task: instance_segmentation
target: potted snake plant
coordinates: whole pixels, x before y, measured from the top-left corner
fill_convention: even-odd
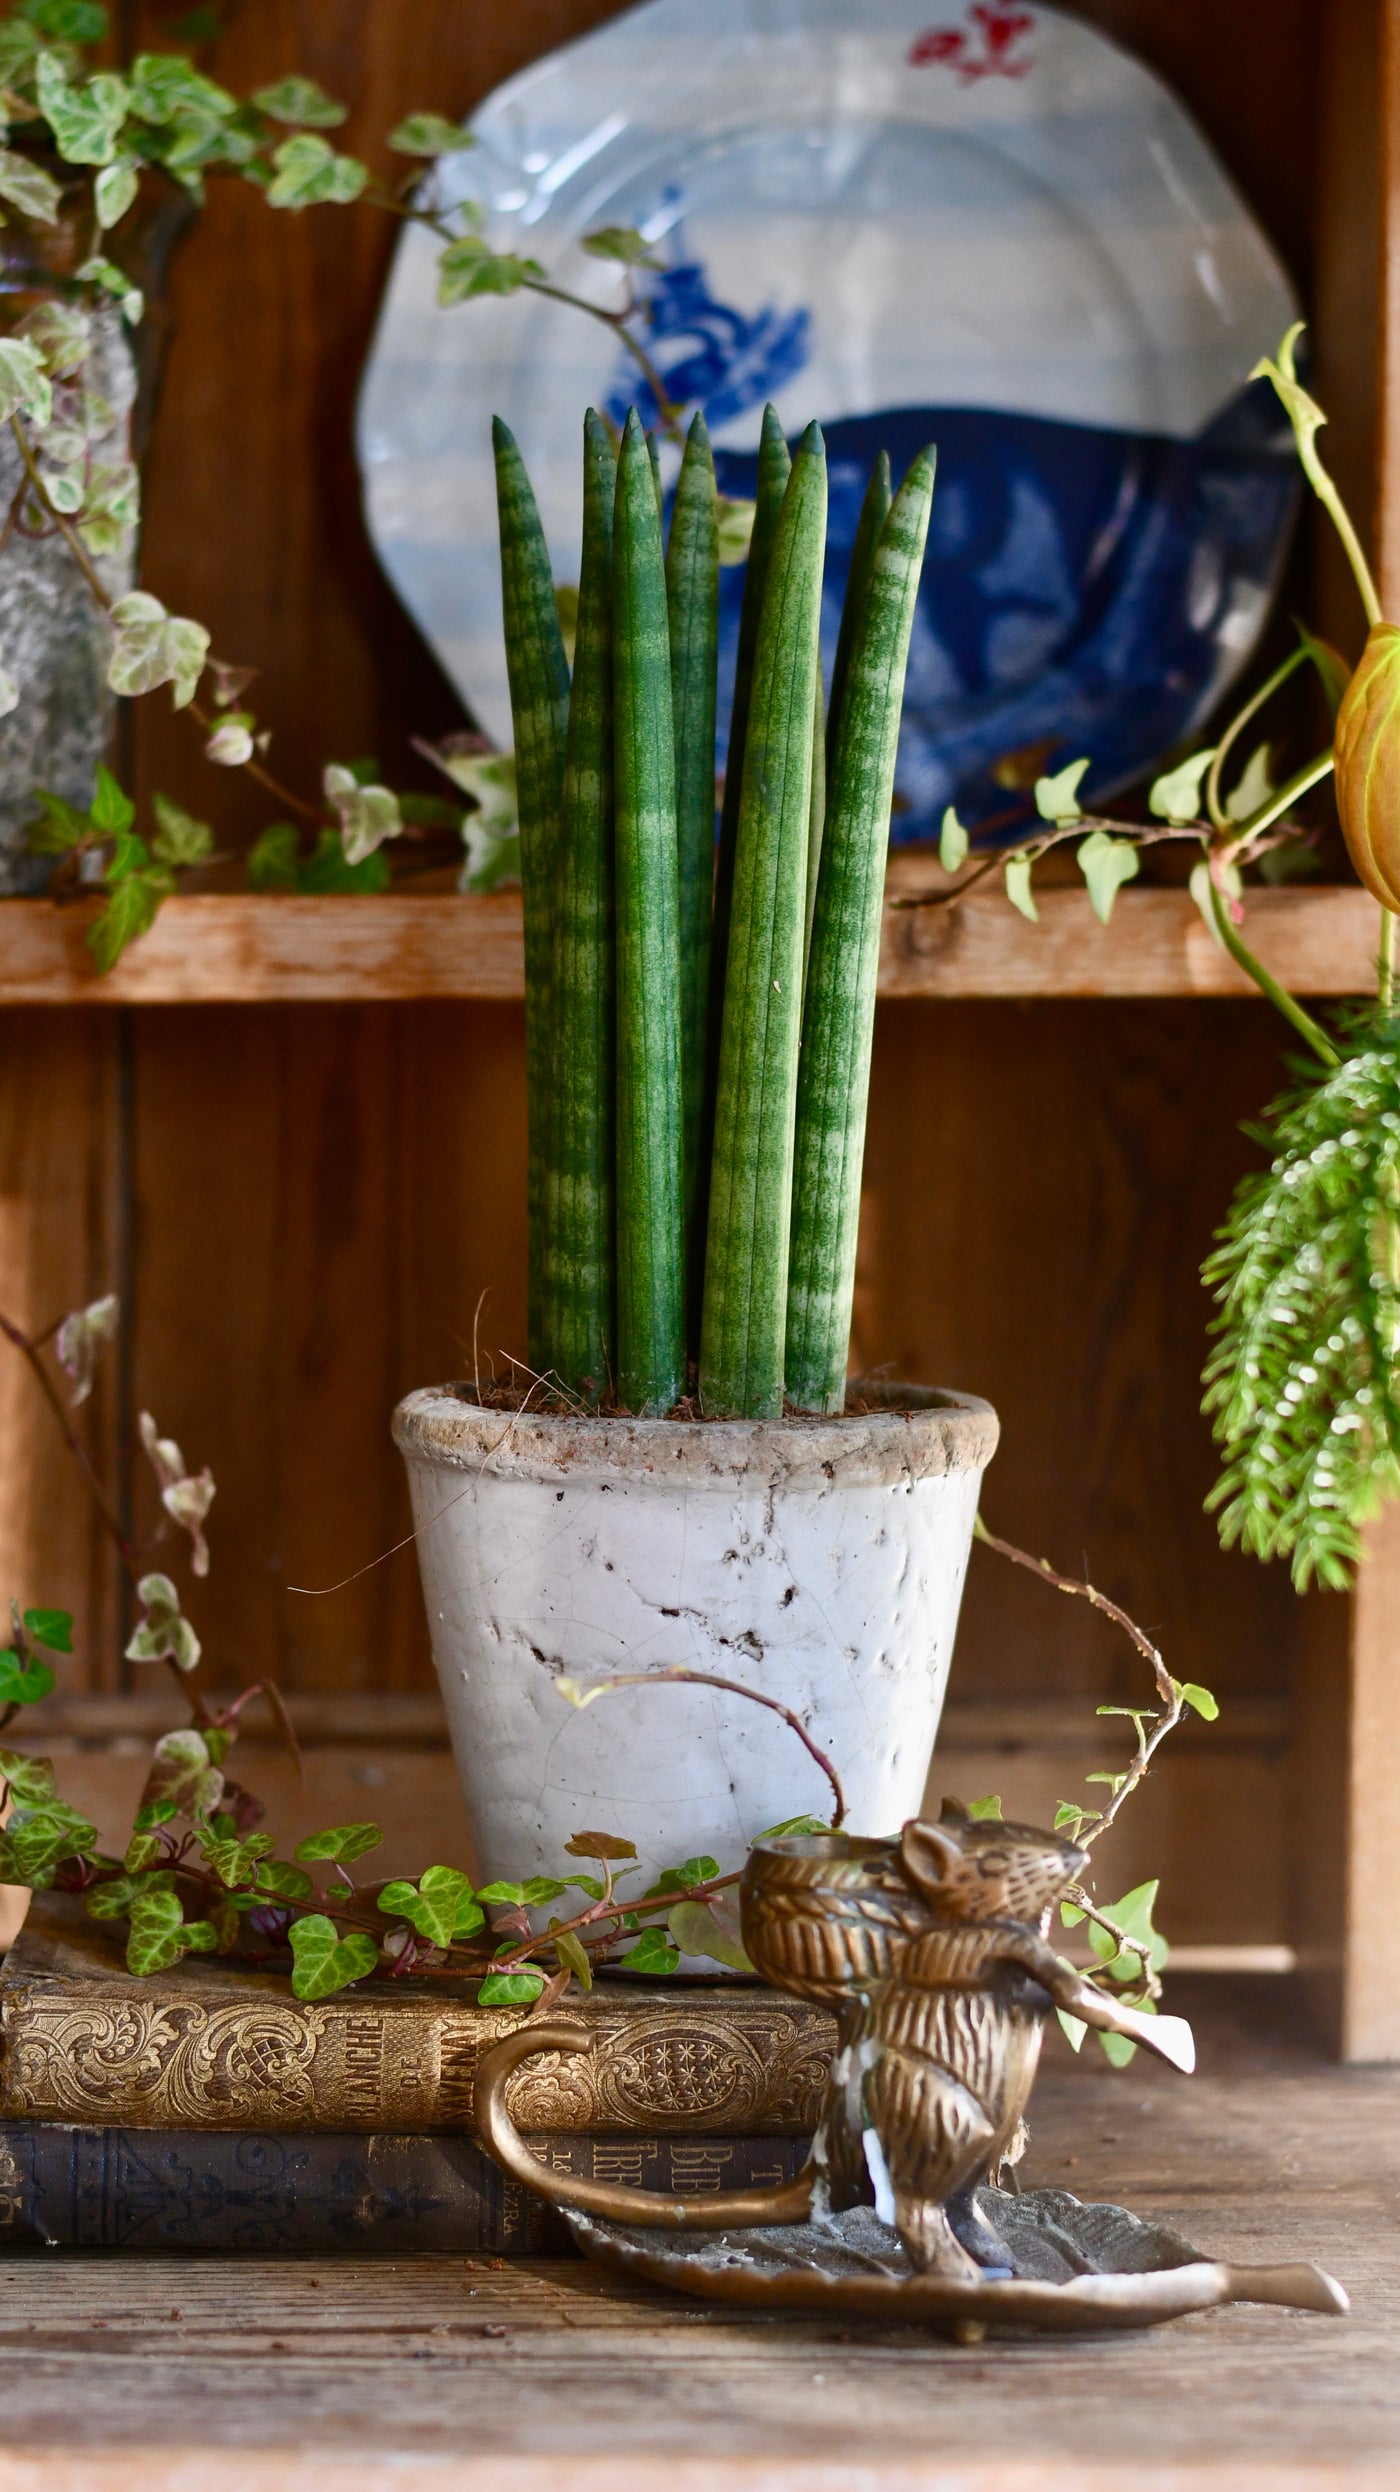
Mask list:
[[[757,1693],[801,1723],[839,1769],[855,1825],[881,1830],[917,1812],[937,1728],[983,1470],[997,1441],[996,1415],[970,1395],[911,1387],[847,1388],[847,1368],[884,874],[905,668],[934,482],[933,453],[917,457],[895,493],[882,455],[864,501],[824,716],[819,630],[826,533],[826,452],[814,423],[792,456],[773,410],[764,421],[718,842],[714,834],[719,511],[704,421],[690,425],[666,531],[652,446],[634,410],[618,443],[595,413],[585,420],[582,564],[571,677],[535,500],[516,443],[498,422],[495,451],[522,853],[529,1123],[529,1378],[509,1396],[459,1384],[412,1393],[395,1414],[396,1438],[407,1459],[429,1620],[460,1771],[484,1856],[544,1865],[580,1827],[624,1825],[651,1867],[690,1855],[734,1859],[792,1805],[792,1758],[762,1712],[691,1674]],[[652,1705],[569,1715],[558,1699],[620,1672],[680,1681]]]

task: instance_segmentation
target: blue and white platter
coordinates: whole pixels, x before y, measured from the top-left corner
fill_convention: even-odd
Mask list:
[[[856,514],[875,450],[887,447],[897,475],[926,440],[939,450],[934,516],[911,658],[897,779],[895,837],[929,838],[950,802],[988,837],[1015,830],[1036,774],[1089,752],[1088,796],[1103,800],[1193,731],[1250,657],[1265,623],[1297,500],[1297,464],[1271,389],[1248,376],[1297,314],[1288,276],[1197,127],[1157,76],[1083,22],[1050,8],[958,0],[649,0],[536,64],[490,96],[470,125],[478,144],[438,167],[443,202],[479,201],[493,246],[536,258],[560,282],[610,310],[625,300],[626,272],[583,251],[583,236],[606,224],[640,228],[661,268],[646,275],[646,344],[674,398],[705,411],[725,492],[751,492],[762,407],[771,398],[793,437],[815,414],[827,435],[832,505],[823,638],[829,667]],[[439,309],[434,238],[416,226],[403,234],[360,399],[359,444],[371,532],[387,572],[478,721],[501,744],[509,738],[489,420],[500,412],[518,437],[534,480],[558,580],[577,577],[584,407],[653,412],[632,360],[602,323],[529,293]],[[742,573],[725,572],[721,710],[726,712]]]

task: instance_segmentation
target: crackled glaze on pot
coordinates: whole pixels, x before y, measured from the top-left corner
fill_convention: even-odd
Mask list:
[[[681,1684],[619,1692],[581,1713],[561,1699],[555,1681],[566,1674],[586,1684],[620,1671],[690,1666],[743,1682],[795,1709],[839,1768],[854,1829],[884,1833],[918,1811],[941,1710],[982,1472],[997,1444],[996,1414],[971,1396],[886,1387],[872,1406],[841,1418],[769,1423],[575,1418],[481,1410],[462,1387],[418,1391],[398,1407],[394,1434],[407,1462],[434,1656],[481,1860],[497,1876],[557,1867],[566,1842],[582,1827],[627,1835],[653,1870],[705,1851],[735,1866],[756,1834],[800,1810],[829,1815],[830,1788],[779,1718],[734,1696]]]

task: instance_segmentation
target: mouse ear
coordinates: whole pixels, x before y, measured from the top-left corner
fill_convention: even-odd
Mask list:
[[[973,1822],[970,1811],[964,1802],[954,1797],[945,1795],[941,1804],[939,1823],[946,1826],[962,1827],[969,1825]]]
[[[931,1824],[911,1819],[903,1828],[900,1840],[901,1864],[911,1883],[920,1891],[935,1890],[943,1886],[963,1856],[963,1849],[955,1827],[947,1823]]]

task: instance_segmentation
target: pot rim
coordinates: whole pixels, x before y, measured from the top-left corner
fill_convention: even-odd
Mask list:
[[[423,1388],[404,1397],[393,1414],[393,1439],[410,1462],[517,1479],[699,1486],[743,1481],[821,1493],[834,1485],[898,1485],[925,1478],[983,1471],[996,1449],[1000,1422],[988,1401],[965,1392],[884,1380],[853,1380],[849,1391],[866,1406],[830,1417],[791,1414],[777,1420],[680,1420],[593,1413],[506,1412],[481,1407],[467,1383]]]

